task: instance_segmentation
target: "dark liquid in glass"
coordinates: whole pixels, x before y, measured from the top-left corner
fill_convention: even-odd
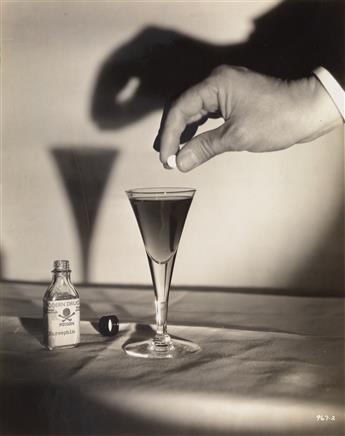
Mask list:
[[[141,232],[147,254],[157,263],[166,263],[177,250],[187,214],[191,204],[192,198],[180,196],[170,197],[139,198],[133,198],[130,200]]]

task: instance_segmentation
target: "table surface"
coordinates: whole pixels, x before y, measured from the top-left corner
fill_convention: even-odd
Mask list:
[[[42,299],[45,285],[3,282],[1,288],[1,336],[0,373],[1,385],[0,434],[43,434],[190,435],[317,435],[339,436],[344,434],[344,300],[338,297],[300,296],[214,290],[171,290],[169,310],[169,334],[197,342],[202,348],[201,352],[186,358],[171,360],[138,359],[125,355],[121,346],[128,340],[151,337],[153,333],[153,292],[145,287],[80,286],[81,312],[81,343],[78,348],[48,352],[42,346]],[[95,323],[101,315],[115,313],[121,322],[119,335],[106,339],[98,333]]]

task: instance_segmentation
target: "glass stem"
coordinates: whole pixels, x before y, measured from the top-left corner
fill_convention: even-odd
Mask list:
[[[167,334],[167,320],[168,306],[168,302],[166,301],[159,301],[155,300],[155,309],[156,327],[156,331],[157,335],[163,335]]]
[[[168,303],[171,279],[175,261],[176,253],[165,263],[157,263],[148,256],[149,263],[155,294],[155,307],[156,329],[156,335],[154,339],[154,347],[162,351],[171,344],[171,340],[167,332]]]

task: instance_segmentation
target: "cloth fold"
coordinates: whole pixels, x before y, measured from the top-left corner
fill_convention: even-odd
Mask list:
[[[72,349],[48,352],[41,345],[42,321],[38,313],[41,290],[21,285],[14,290],[9,286],[3,295],[1,326],[0,376],[2,389],[0,428],[3,434],[46,434],[191,435],[315,435],[322,434],[341,436],[344,423],[342,419],[344,378],[343,369],[343,300],[339,298],[315,298],[263,295],[249,295],[215,292],[178,292],[171,298],[169,334],[191,340],[201,345],[202,351],[187,358],[172,360],[155,360],[131,358],[122,351],[122,346],[127,340],[151,338],[155,332],[152,323],[152,292],[103,289],[101,302],[97,301],[94,289],[80,289],[81,300],[87,305],[89,311],[82,314],[80,347]],[[97,330],[97,308],[108,306],[110,314],[115,306],[123,310],[119,334],[110,338],[102,337]],[[25,298],[33,304],[19,304]]]

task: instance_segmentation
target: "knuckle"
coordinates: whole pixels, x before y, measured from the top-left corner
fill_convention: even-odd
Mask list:
[[[222,78],[226,77],[227,78],[235,76],[239,74],[240,73],[246,73],[250,71],[248,68],[242,66],[230,65],[220,65],[215,68],[212,72],[211,76],[213,76],[217,78]]]
[[[212,70],[211,76],[221,76],[226,75],[230,68],[232,68],[227,65],[220,65],[218,66]]]
[[[232,66],[232,70],[234,71],[241,72],[248,72],[249,70],[249,69],[243,66]]]

